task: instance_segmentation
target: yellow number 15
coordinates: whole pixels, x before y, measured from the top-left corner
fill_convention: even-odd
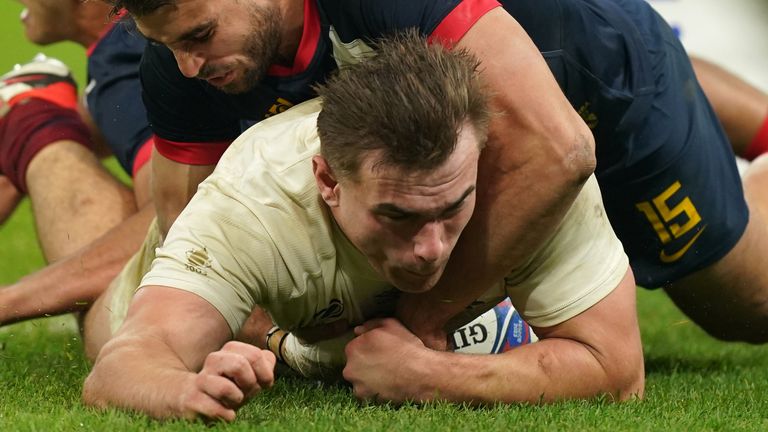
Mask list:
[[[676,181],[663,192],[650,201],[641,202],[636,204],[637,209],[641,211],[646,217],[664,245],[684,235],[695,227],[701,222],[701,218],[696,208],[688,197],[681,200],[679,204],[671,208],[666,203],[681,187],[680,181]],[[665,251],[661,252],[660,257],[661,261],[666,263],[678,261],[704,230],[703,227],[682,249],[670,254]],[[672,220],[684,214],[687,220],[683,223],[672,223]]]

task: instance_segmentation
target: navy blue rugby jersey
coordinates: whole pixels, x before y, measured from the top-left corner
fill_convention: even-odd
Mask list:
[[[273,66],[265,79],[249,92],[230,96],[201,80],[185,78],[179,71],[173,56],[167,48],[151,45],[147,47],[141,69],[144,99],[155,135],[158,151],[171,159],[191,164],[213,164],[244,127],[312,97],[311,85],[321,81],[341,63],[355,61],[369,51],[377,39],[404,29],[416,28],[431,40],[449,45],[459,40],[485,13],[501,5],[523,26],[542,53],[565,94],[592,129],[599,142],[610,141],[617,132],[628,130],[642,119],[653,91],[653,62],[646,44],[656,42],[654,12],[643,0],[505,0],[500,3],[493,0],[305,0],[305,31],[292,68]]]
[[[107,27],[101,37],[87,50],[87,76],[88,82],[85,88],[85,99],[88,110],[111,150],[124,170],[129,174],[133,175],[139,167],[148,161],[150,155],[152,131],[147,120],[147,114],[141,99],[141,86],[139,78],[139,65],[146,43],[145,39],[136,31],[132,21],[126,17],[121,17]]]

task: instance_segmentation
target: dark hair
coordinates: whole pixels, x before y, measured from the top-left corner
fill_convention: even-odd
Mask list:
[[[323,97],[323,105],[317,121],[318,132],[321,142],[321,153],[337,177],[356,177],[363,153],[374,150],[382,150],[381,160],[376,163],[416,170],[432,169],[445,161],[454,151],[461,128],[467,120],[473,125],[483,144],[490,115],[487,104],[488,92],[481,82],[478,73],[479,61],[466,50],[450,50],[438,44],[430,44],[415,31],[409,31],[377,42],[375,52],[361,63],[343,68],[323,85],[316,87],[318,94]]]
[[[113,6],[112,13],[113,15],[117,14],[123,9],[127,10],[133,17],[141,17],[150,14],[154,12],[162,7],[176,4],[176,0],[102,0]]]

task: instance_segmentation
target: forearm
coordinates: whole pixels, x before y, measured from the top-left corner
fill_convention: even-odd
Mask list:
[[[168,231],[175,220],[188,203],[197,190],[198,185],[213,172],[215,165],[189,165],[168,159],[155,150],[152,157],[152,175],[151,188],[154,199],[159,227],[163,236],[167,235]]]
[[[136,213],[92,243],[74,254],[21,279],[16,283],[0,290],[0,325],[47,315],[54,315],[88,309],[93,301],[102,293],[128,260],[140,247],[154,214],[153,205],[149,203]]]
[[[644,385],[642,364],[638,365],[634,373],[623,365],[608,364],[586,345],[568,339],[549,339],[521,347],[499,355],[468,355],[431,351],[420,365],[425,369],[418,372],[424,379],[421,387],[410,396],[415,400],[424,401],[436,399],[477,404],[501,402],[507,403],[522,402],[536,403],[570,399],[584,399],[606,394],[611,396],[613,400],[625,400],[633,396],[642,397]]]
[[[142,412],[156,418],[198,418],[234,420],[236,409],[257,392],[271,386],[274,378],[275,357],[270,353],[240,342],[226,342],[232,337],[230,329],[223,317],[210,303],[194,294],[178,289],[159,286],[148,286],[138,291],[133,299],[125,321],[119,331],[100,351],[93,368],[84,385],[82,398],[86,404],[102,408],[115,407]]]
[[[92,371],[86,379],[83,388],[83,400],[85,404],[99,408],[116,407],[141,412],[155,418],[193,417],[190,413],[183,412],[181,399],[182,389],[191,385],[195,378],[195,373],[187,369],[181,360],[170,351],[165,343],[153,338],[121,338],[109,342],[102,350]]]
[[[579,314],[553,326],[533,328],[541,340],[497,355],[471,355],[443,352],[427,349],[418,338],[393,319],[372,320],[354,329],[358,336],[346,346],[347,363],[343,375],[353,386],[355,394],[358,398],[398,402],[409,400],[426,401],[436,399],[477,404],[500,402],[548,402],[563,399],[588,398],[607,393],[617,400],[623,400],[635,395],[642,398],[644,385],[644,363],[636,312],[634,279],[629,269],[618,286],[608,295]]]

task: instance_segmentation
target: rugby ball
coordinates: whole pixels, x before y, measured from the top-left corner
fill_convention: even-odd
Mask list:
[[[516,347],[534,342],[538,339],[527,323],[521,317],[508,298],[494,307],[464,326],[457,329],[451,336],[455,352],[473,354],[496,354],[508,351]]]

